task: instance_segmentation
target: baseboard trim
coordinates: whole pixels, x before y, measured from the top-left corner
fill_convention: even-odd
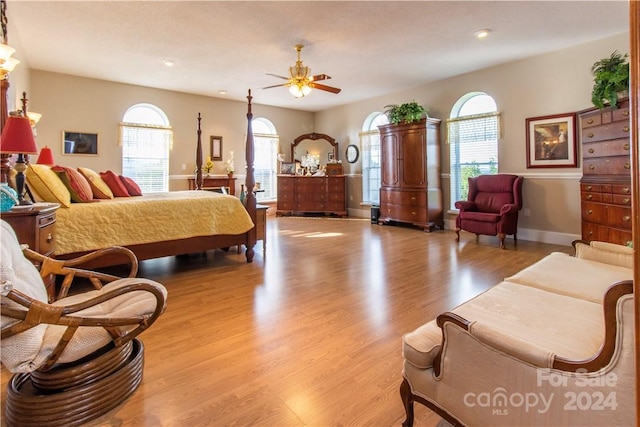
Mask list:
[[[580,235],[540,230],[519,228],[518,231],[517,236],[519,240],[523,240],[567,246],[571,246],[571,243],[575,240],[581,239]],[[455,219],[445,221],[445,229],[455,230]]]

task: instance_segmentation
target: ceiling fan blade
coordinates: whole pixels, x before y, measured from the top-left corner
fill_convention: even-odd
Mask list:
[[[321,90],[327,91],[332,93],[337,94],[341,92],[341,89],[328,86],[313,82],[310,82],[309,85],[311,88],[315,88]]]
[[[270,73],[266,73],[266,75],[272,76],[286,80],[288,80],[291,78],[287,77],[286,77]]]
[[[273,85],[265,87],[260,88],[260,90],[262,90],[272,88],[278,87],[285,86],[288,84],[286,83],[282,83],[284,84]]]
[[[311,78],[312,81],[317,81],[331,79],[331,77],[325,74],[319,74],[312,77]]]

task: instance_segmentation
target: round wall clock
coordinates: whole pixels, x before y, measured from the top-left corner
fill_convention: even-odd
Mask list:
[[[359,156],[359,150],[357,146],[353,144],[351,144],[346,147],[346,159],[348,163],[354,163],[358,160]]]

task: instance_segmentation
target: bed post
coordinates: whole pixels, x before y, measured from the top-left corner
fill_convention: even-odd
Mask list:
[[[246,202],[246,208],[250,216],[253,223],[256,224],[256,199],[254,191],[255,182],[254,171],[254,144],[252,128],[252,119],[251,102],[252,100],[251,91],[249,88],[248,93],[247,131],[245,152],[246,158],[246,173],[245,184],[247,193]],[[254,248],[256,241],[256,230],[255,226],[247,233],[246,250],[246,256],[247,262],[252,262],[254,254]]]
[[[202,156],[201,129],[201,116],[198,112],[197,123],[197,137],[196,160],[196,169],[195,190],[201,190],[203,185],[202,166],[203,154]]]

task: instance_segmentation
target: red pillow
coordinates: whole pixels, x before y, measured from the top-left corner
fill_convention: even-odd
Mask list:
[[[100,176],[110,189],[113,193],[115,197],[129,197],[129,194],[126,188],[123,184],[118,175],[111,171],[104,172],[100,172]]]
[[[78,203],[89,202],[93,202],[93,192],[89,183],[81,173],[74,169],[68,167],[56,165],[50,168],[53,170],[68,189],[71,195],[71,200]]]
[[[131,178],[120,175],[119,177],[122,183],[125,187],[127,190],[129,195],[132,196],[143,196],[142,192],[140,188],[135,181]]]

